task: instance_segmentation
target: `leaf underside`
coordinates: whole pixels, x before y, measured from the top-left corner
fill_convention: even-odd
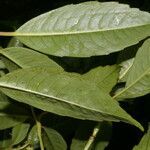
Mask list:
[[[43,68],[37,67],[39,68],[30,68],[18,70],[6,75],[0,79],[0,86],[2,91],[7,95],[16,100],[30,105],[46,111],[65,116],[68,116],[80,119],[83,119],[99,121],[105,120],[110,121],[122,121],[130,123],[136,125],[141,128],[141,126],[122,109],[119,107],[118,103],[111,98],[108,94],[99,89],[96,85],[89,81],[84,80],[82,77],[77,74],[70,74],[63,72],[59,74],[53,70],[49,69],[43,67]]]
[[[143,12],[135,8],[130,8],[128,5],[120,4],[116,2],[108,2],[104,3],[96,2],[88,2],[74,5],[68,5],[51,11],[47,13],[41,15],[29,21],[19,28],[14,35],[18,37],[18,39],[29,47],[44,53],[52,55],[61,56],[86,57],[97,55],[107,55],[107,54],[122,50],[126,47],[133,45],[150,35],[150,14],[146,12]]]

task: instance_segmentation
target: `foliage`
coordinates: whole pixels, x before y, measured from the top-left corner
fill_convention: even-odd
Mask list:
[[[0,36],[13,36],[7,46],[0,49],[1,60],[0,61],[0,122],[0,149],[4,149],[20,150],[24,149],[29,150],[38,149],[45,150],[74,150],[78,149],[89,150],[103,150],[111,147],[111,142],[113,135],[113,127],[121,122],[127,126],[134,126],[143,131],[145,126],[148,125],[148,120],[143,126],[120,106],[122,102],[128,104],[134,103],[137,99],[150,94],[150,88],[150,14],[135,8],[131,8],[127,5],[116,2],[99,2],[93,1],[72,5],[68,5],[48,12],[34,18],[25,23],[14,32],[0,32]],[[144,150],[149,140],[149,129],[142,139],[139,145],[132,149],[137,149]],[[110,59],[115,60],[110,62]]]

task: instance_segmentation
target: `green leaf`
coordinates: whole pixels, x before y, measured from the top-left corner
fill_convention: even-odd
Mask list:
[[[29,21],[19,28],[13,35],[18,37],[19,40],[26,45],[43,53],[59,56],[87,57],[95,55],[106,55],[120,50],[124,48],[137,43],[141,40],[150,35],[150,14],[139,10],[134,8],[130,8],[128,5],[120,4],[113,2],[100,3],[98,2],[87,2],[83,3],[74,5],[68,5],[51,11],[47,13],[41,15]]]
[[[125,61],[120,64],[121,68],[121,70],[119,74],[119,81],[121,82],[125,82],[126,81],[130,70],[133,64],[134,60],[134,58],[130,58],[132,59],[129,59]]]
[[[83,79],[88,80],[92,82],[98,86],[98,87],[104,91],[109,93],[117,82],[119,73],[119,67],[116,65],[111,66],[99,67],[98,67],[91,70],[85,74],[83,74]]]
[[[28,137],[28,141],[32,147],[36,148],[34,149],[38,148],[39,144],[39,140],[37,132],[37,127],[38,126],[34,125],[29,133]]]
[[[118,64],[122,67],[121,68],[119,75],[119,82],[126,82],[131,66],[132,67],[135,56],[139,48],[140,46],[141,48],[141,42],[136,45],[134,45],[125,49],[125,50],[120,52],[118,57],[117,64]]]
[[[42,68],[39,67],[35,68],[30,68],[18,70],[8,74],[4,76],[0,79],[0,86],[2,91],[7,95],[16,100],[30,105],[43,110],[46,111],[65,116],[68,116],[80,119],[83,119],[99,121],[105,120],[110,121],[122,121],[133,124],[137,126],[142,129],[141,125],[130,116],[119,106],[117,102],[112,99],[109,95],[98,88],[94,83],[83,80],[81,76],[77,74],[68,73],[62,72],[59,73],[49,68]]]
[[[20,41],[20,39],[19,41],[16,37],[12,37],[14,38],[11,38],[10,42],[8,43],[7,47],[23,47],[23,45]]]
[[[43,54],[37,52],[26,48],[16,47],[10,47],[12,48],[7,48],[0,51],[0,53],[6,58],[4,59],[10,59],[8,60],[12,62],[19,67],[23,68],[27,68],[37,66],[44,66],[58,68],[56,69],[62,70],[62,69],[58,64],[53,61],[47,56]],[[9,66],[11,65],[7,65],[7,68],[11,67]],[[8,61],[7,60],[4,62],[8,63]]]
[[[134,147],[133,150],[149,150],[150,148],[150,125],[149,128],[147,132],[142,138],[139,144]]]
[[[44,131],[43,139],[44,145],[46,149],[47,150],[67,150],[67,145],[63,138],[56,130],[49,128],[43,127],[45,128],[43,128],[45,132]]]
[[[87,122],[82,122],[79,126],[76,132],[75,136],[72,141],[71,148],[71,150],[83,150],[88,141],[90,136],[91,136],[93,129],[95,125],[95,123],[93,122],[89,122],[89,121]],[[101,122],[100,125],[101,123],[100,128],[100,130],[94,141],[94,142],[91,148],[89,149],[92,150],[104,150],[107,145],[108,145],[111,135],[111,124],[107,122]]]
[[[138,51],[136,55],[135,59],[128,75],[128,76],[125,88],[119,92],[114,96],[114,98],[119,99],[123,99],[132,98],[140,96],[142,96],[149,93],[150,91],[150,39],[147,39],[142,46]]]
[[[3,94],[0,91],[0,123],[1,121],[0,126],[0,130],[2,130],[15,126],[20,123],[25,121],[28,117],[28,110],[24,107],[21,105],[20,104],[9,101],[7,97]]]
[[[9,72],[11,72],[18,69],[19,68],[21,68],[16,64],[12,62],[12,61],[7,58],[2,56],[1,58]]]
[[[5,69],[6,68],[4,63],[1,59],[0,57],[0,69]]]
[[[19,124],[14,127],[13,126],[12,133],[12,145],[16,145],[23,141],[26,137],[29,129],[30,127],[30,125],[25,123],[20,123],[22,124]]]

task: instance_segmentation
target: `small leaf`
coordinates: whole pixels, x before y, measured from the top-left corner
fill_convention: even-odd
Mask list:
[[[63,138],[56,130],[49,128],[44,127],[43,130],[44,128],[43,139],[44,145],[46,149],[47,150],[67,150],[67,145]]]
[[[139,48],[140,46],[141,48],[141,42],[137,44],[127,48],[123,51],[120,52],[118,57],[117,64],[118,64],[122,67],[121,68],[119,75],[119,82],[126,82],[130,69],[133,64],[134,59],[137,52]]]
[[[12,145],[16,145],[23,141],[27,135],[30,125],[25,123],[20,123],[22,124],[19,124],[14,127],[13,126],[12,133]]]
[[[31,48],[47,54],[59,56],[87,57],[97,55],[107,55],[114,52],[119,51],[127,47],[135,44],[142,40],[150,35],[150,13],[140,11],[139,9],[131,8],[127,5],[121,4],[114,2],[108,2],[104,3],[96,2],[87,2],[83,3],[74,5],[69,5],[56,9],[32,19],[19,28],[13,35],[18,37],[19,40],[26,45]]]
[[[149,128],[147,132],[142,138],[139,144],[132,149],[134,150],[149,150],[150,148],[150,125]]]
[[[140,96],[142,96],[149,93],[150,91],[150,39],[147,39],[142,46],[138,51],[136,55],[135,59],[128,75],[128,76],[125,88],[119,92],[114,96],[114,98],[119,99],[123,99],[132,98]]]
[[[68,73],[62,72],[59,73],[49,68],[34,67],[34,68],[21,69],[13,72],[6,75],[0,79],[0,86],[2,91],[7,95],[16,100],[30,105],[43,110],[64,116],[68,116],[80,119],[83,119],[99,121],[105,120],[108,121],[122,121],[133,124],[137,126],[142,129],[141,125],[130,116],[119,106],[117,102],[112,99],[109,95],[101,90],[93,83],[89,81],[83,80],[81,76],[77,74]]]
[[[39,140],[37,132],[37,127],[38,126],[34,125],[29,133],[28,137],[28,141],[32,147],[36,148],[34,149],[38,148],[39,144]]]

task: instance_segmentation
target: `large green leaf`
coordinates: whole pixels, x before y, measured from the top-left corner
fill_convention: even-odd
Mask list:
[[[1,54],[6,58],[4,59],[3,59],[5,63],[9,65],[7,65],[7,68],[10,68],[10,63],[8,64],[8,60],[5,59],[7,59],[18,66],[18,67],[25,68],[37,66],[43,66],[52,67],[56,68],[60,70],[62,69],[58,64],[53,61],[45,55],[29,49],[20,47],[19,48],[15,47],[11,47],[11,48],[2,49],[0,52],[0,54]]]
[[[118,51],[124,48],[137,43],[144,38],[150,35],[150,14],[139,10],[134,8],[130,8],[128,5],[120,4],[113,2],[100,3],[98,2],[88,2],[74,5],[68,5],[49,12],[41,15],[33,19],[21,26],[15,33],[11,34],[18,37],[21,41],[21,42],[32,48],[44,53],[59,56],[63,56],[86,57],[96,55],[105,55],[113,52]]]
[[[25,121],[28,117],[28,112],[26,108],[25,106],[25,108],[21,105],[20,104],[9,101],[7,97],[3,94],[0,91],[0,123],[1,121],[0,126],[0,130],[6,129],[14,126],[21,123],[21,122]]]
[[[26,123],[22,123],[17,125],[12,129],[12,145],[16,145],[23,141],[27,135],[28,131],[30,127],[30,125]]]
[[[114,96],[114,98],[121,99],[132,98],[140,96],[142,96],[149,93],[150,91],[150,39],[147,39],[142,46],[138,51],[136,55],[135,59],[128,75],[128,76],[125,88],[119,92]]]
[[[85,119],[99,121],[105,120],[110,121],[122,121],[130,123],[135,125],[141,128],[141,125],[132,118],[119,106],[117,102],[113,100],[110,96],[98,88],[94,83],[84,80],[77,74],[69,74],[64,72],[58,73],[54,70],[46,68],[34,67],[36,68],[30,68],[18,70],[8,74],[4,76],[0,79],[0,86],[2,91],[7,95],[16,100],[30,105],[46,111],[65,116],[68,116],[80,119]]]
[[[149,128],[147,132],[142,138],[139,144],[134,147],[133,150],[150,150],[150,125]]]
[[[44,127],[43,130],[44,128],[43,138],[44,145],[46,149],[47,150],[67,150],[67,145],[64,139],[63,138],[56,130],[49,128]]]

